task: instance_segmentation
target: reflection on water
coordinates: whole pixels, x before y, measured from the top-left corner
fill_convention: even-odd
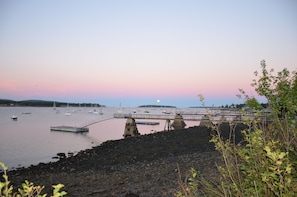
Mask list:
[[[63,132],[50,131],[50,126],[82,126],[94,121],[112,118],[114,113],[118,112],[118,108],[105,108],[96,110],[88,108],[57,108],[54,111],[52,108],[32,107],[0,107],[0,161],[4,162],[8,167],[13,168],[24,166],[35,165],[42,162],[56,161],[52,159],[57,153],[62,152],[67,154],[69,152],[77,152],[81,150],[88,149],[101,144],[103,142],[109,140],[122,139],[126,120],[124,119],[112,119],[100,122],[96,124],[89,126],[89,132],[79,134]],[[137,125],[138,129],[141,134],[146,134],[164,130],[165,121],[160,119],[160,125]],[[120,110],[124,113],[131,113],[135,112],[140,113],[145,109],[137,108],[124,108]],[[162,109],[151,109],[149,113],[162,113]],[[197,122],[186,122],[187,127],[197,125]],[[10,120],[13,115],[18,117],[17,121]],[[92,113],[100,111],[100,113]],[[186,109],[189,110],[196,110],[194,109]]]

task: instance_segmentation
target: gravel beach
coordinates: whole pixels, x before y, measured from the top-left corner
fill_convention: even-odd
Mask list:
[[[215,178],[217,173],[215,166],[221,162],[220,154],[214,149],[214,144],[209,142],[212,132],[209,128],[197,126],[177,131],[165,131],[118,140],[107,141],[96,147],[79,152],[77,155],[61,159],[56,162],[34,166],[9,172],[9,178],[15,189],[19,187],[24,180],[28,180],[32,182],[36,185],[45,185],[44,192],[51,193],[52,190],[51,185],[61,183],[65,185],[64,190],[68,192],[68,196],[75,196],[79,197],[88,196],[98,196],[102,197],[115,196],[138,196],[142,197],[161,196],[174,196],[179,189],[179,180],[184,180],[189,175],[189,171],[192,167],[199,171],[201,175],[207,178]],[[234,130],[236,142],[242,140],[241,131],[247,127],[239,123],[235,128],[230,128],[229,124],[222,124],[220,129],[223,137],[229,137],[230,131]]]

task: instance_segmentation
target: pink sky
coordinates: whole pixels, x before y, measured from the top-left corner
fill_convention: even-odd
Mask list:
[[[243,102],[235,98],[239,88],[245,89],[247,93],[255,94],[250,86],[256,70],[260,71],[260,60],[265,59],[268,67],[278,71],[286,67],[293,72],[297,67],[297,3],[292,1],[251,1],[238,3],[233,1],[190,1],[186,3],[181,1],[154,1],[142,2],[130,0],[125,3],[118,1],[91,1],[87,4],[80,1],[74,1],[70,4],[58,1],[38,1],[30,1],[23,2],[2,1],[0,5],[2,9],[0,16],[1,29],[0,34],[0,98],[20,100],[27,99],[61,100],[72,102],[96,102],[110,106],[116,106],[122,102],[130,107],[149,103],[156,104],[155,100],[162,98],[161,103],[182,106],[190,106],[197,105],[197,95],[201,93],[205,96],[207,104],[222,105]]]

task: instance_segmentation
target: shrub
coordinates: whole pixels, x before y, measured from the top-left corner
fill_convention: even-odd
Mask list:
[[[2,166],[3,172],[3,176],[2,176],[4,180],[0,182],[0,197],[45,197],[48,195],[46,194],[41,194],[42,190],[43,190],[44,186],[35,186],[33,183],[26,180],[25,181],[22,185],[23,186],[16,191],[18,192],[13,192],[13,186],[11,185],[6,172],[8,168],[1,162],[0,163],[1,168]],[[68,193],[64,191],[59,190],[65,186],[63,184],[53,185],[53,195],[50,197],[60,197],[64,196]]]
[[[297,101],[297,81],[296,72],[290,73],[286,68],[274,75],[273,70],[267,71],[265,61],[261,61],[262,74],[255,72],[255,76],[260,78],[254,80],[252,85],[258,94],[266,98],[270,112],[268,119],[262,116],[261,112],[262,108],[256,99],[245,94],[244,90],[239,90],[245,99],[245,104],[256,112],[254,119],[246,119],[249,129],[243,131],[244,142],[236,145],[229,140],[223,140],[218,129],[219,127],[214,128],[216,133],[211,140],[215,145],[216,149],[221,153],[224,165],[218,167],[219,175],[220,179],[215,182],[211,182],[202,177],[197,176],[197,171],[191,169],[191,179],[189,179],[187,184],[181,184],[181,191],[177,192],[177,196],[241,196],[296,196],[297,192],[297,128],[296,123]]]

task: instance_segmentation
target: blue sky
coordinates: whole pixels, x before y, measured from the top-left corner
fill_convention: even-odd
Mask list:
[[[156,104],[156,100],[160,99],[160,104],[184,107],[199,105],[198,94],[203,94],[207,105],[221,105],[244,102],[236,97],[239,88],[245,89],[249,94],[257,96],[250,85],[254,77],[253,72],[260,69],[260,61],[265,59],[268,67],[278,71],[286,67],[291,71],[297,69],[297,1],[290,0],[236,1],[231,0],[223,1],[214,0],[206,1],[176,1],[172,0],[146,1],[72,1],[0,1],[0,97],[18,100],[29,99],[39,99],[78,102],[96,102],[110,106],[136,106],[146,104]]]

